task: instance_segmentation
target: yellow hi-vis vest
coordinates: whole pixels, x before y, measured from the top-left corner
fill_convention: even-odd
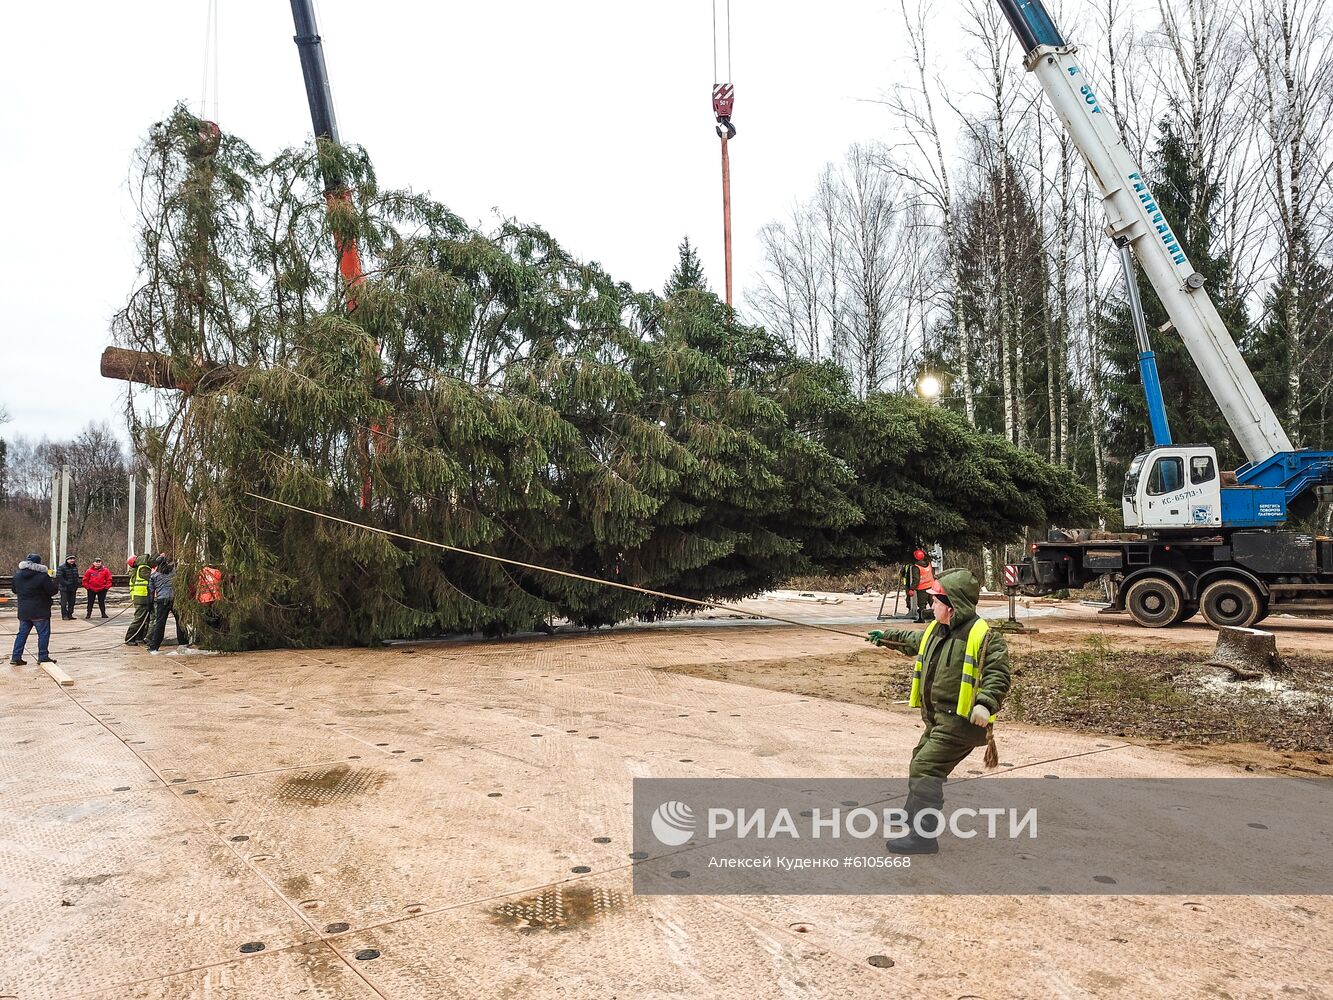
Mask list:
[[[969,631],[966,642],[963,669],[955,713],[969,719],[974,704],[976,688],[980,680],[979,654],[990,627],[984,619],[978,616]],[[938,623],[932,621],[923,632],[914,667],[909,702],[910,707],[921,707],[925,652],[930,638]],[[996,716],[993,712],[990,717],[993,722]]]
[[[132,570],[130,581],[130,592],[132,598],[147,598],[149,594],[149,581],[148,576],[151,571],[149,567],[137,565]]]

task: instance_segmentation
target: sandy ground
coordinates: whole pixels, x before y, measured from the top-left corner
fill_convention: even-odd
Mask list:
[[[895,654],[851,644],[836,636],[793,629],[766,629],[757,621],[746,623],[767,633],[767,638],[753,637],[737,648],[745,650],[745,658],[717,662],[676,664],[663,660],[662,667],[712,679],[852,703],[915,716],[913,711],[884,697],[889,671],[901,671],[907,660]],[[1026,630],[1006,636],[1016,660],[1031,654],[1085,647],[1089,640],[1099,640],[1114,650],[1209,655],[1216,645],[1216,632],[1199,618],[1168,629],[1141,629],[1124,614],[1106,615],[1076,601],[1019,600],[1016,611]],[[1203,761],[1215,761],[1263,773],[1333,776],[1333,731],[1324,747],[1312,751],[1278,750],[1252,743],[1166,740],[1120,733],[1113,713],[1108,713],[1104,729],[1081,728],[1146,746],[1164,747]],[[798,616],[858,634],[876,626],[880,596],[820,595],[820,599],[838,602],[825,604],[805,600],[767,598],[742,602],[741,607],[758,615]],[[1333,620],[1275,617],[1261,625],[1276,634],[1279,651],[1329,657],[1329,681],[1333,684]],[[1008,600],[991,596],[983,600],[982,611],[991,620],[1007,618]],[[689,618],[713,618],[736,625],[735,616],[708,611]],[[907,621],[893,620],[884,623],[894,627],[917,628]]]
[[[1140,896],[635,896],[629,842],[631,783],[635,777],[900,776],[921,724],[909,712],[873,702],[876,690],[904,663],[826,631],[698,624],[501,641],[455,641],[371,650],[282,651],[230,656],[148,655],[118,645],[123,620],[95,627],[57,621],[56,653],[76,684],[63,690],[32,668],[0,668],[0,940],[0,997],[196,998],[675,997],[1331,997],[1333,906],[1328,897]],[[1056,776],[1239,776],[1245,772],[1175,752],[1009,723],[1003,732],[1005,762]],[[966,845],[954,845],[936,860],[966,871]],[[846,606],[818,606],[811,619],[855,618]],[[713,679],[734,670],[743,683]]]

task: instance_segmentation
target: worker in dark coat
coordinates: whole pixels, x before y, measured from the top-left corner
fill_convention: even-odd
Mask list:
[[[153,625],[148,638],[148,650],[150,654],[157,655],[165,635],[166,623],[168,616],[174,619],[178,646],[185,646],[188,640],[174,607],[175,568],[166,555],[162,554],[158,556],[151,574],[149,583],[154,611]]]
[[[74,614],[77,602],[77,592],[81,584],[81,576],[75,555],[68,555],[65,560],[56,570],[55,579],[58,586],[61,606],[61,616],[63,620],[73,620]]]
[[[924,810],[942,811],[944,783],[950,773],[977,747],[987,746],[985,765],[991,769],[999,764],[993,741],[993,722],[1011,685],[1009,658],[1003,635],[976,613],[981,584],[969,570],[956,569],[943,572],[932,585],[934,621],[923,631],[892,629],[871,631],[869,641],[915,657],[909,705],[920,709],[925,730],[912,755],[909,771],[909,792],[905,810],[913,833],[887,842],[889,852],[901,854],[924,854],[938,851],[938,829],[932,816],[927,823],[916,821]]]
[[[38,662],[57,662],[49,656],[51,607],[59,586],[38,554],[30,553],[20,564],[13,578],[12,589],[18,599],[17,604],[19,626],[10,661],[11,665],[22,666],[27,664],[22,658],[28,636],[34,629],[38,636]]]

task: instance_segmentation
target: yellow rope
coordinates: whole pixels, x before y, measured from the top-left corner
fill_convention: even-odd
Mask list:
[[[538,565],[411,536],[339,517],[256,494],[247,491],[246,495],[258,500],[342,524],[410,542],[424,545],[509,565],[579,580],[706,608],[720,609],[749,617],[763,617],[786,624],[799,626],[863,640],[865,636],[861,633],[849,632],[829,626],[770,615],[756,616],[750,611],[714,601],[704,601]]]

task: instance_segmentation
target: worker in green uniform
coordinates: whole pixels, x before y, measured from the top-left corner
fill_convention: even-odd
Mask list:
[[[127,561],[134,618],[126,633],[125,644],[138,645],[144,642],[148,636],[153,605],[149,591],[149,584],[153,558],[148,552],[138,556],[131,556]]]
[[[981,586],[973,574],[963,568],[943,572],[931,586],[934,620],[923,632],[895,629],[870,631],[868,641],[915,656],[909,705],[920,708],[925,730],[913,753],[909,770],[909,792],[905,809],[911,833],[887,842],[889,852],[901,854],[932,854],[938,851],[938,820],[918,824],[917,817],[924,810],[942,810],[944,780],[976,747],[987,746],[986,766],[992,768],[999,764],[993,741],[993,722],[1011,685],[1008,651],[1002,634],[992,628],[975,612]],[[933,835],[922,834],[923,824]]]

